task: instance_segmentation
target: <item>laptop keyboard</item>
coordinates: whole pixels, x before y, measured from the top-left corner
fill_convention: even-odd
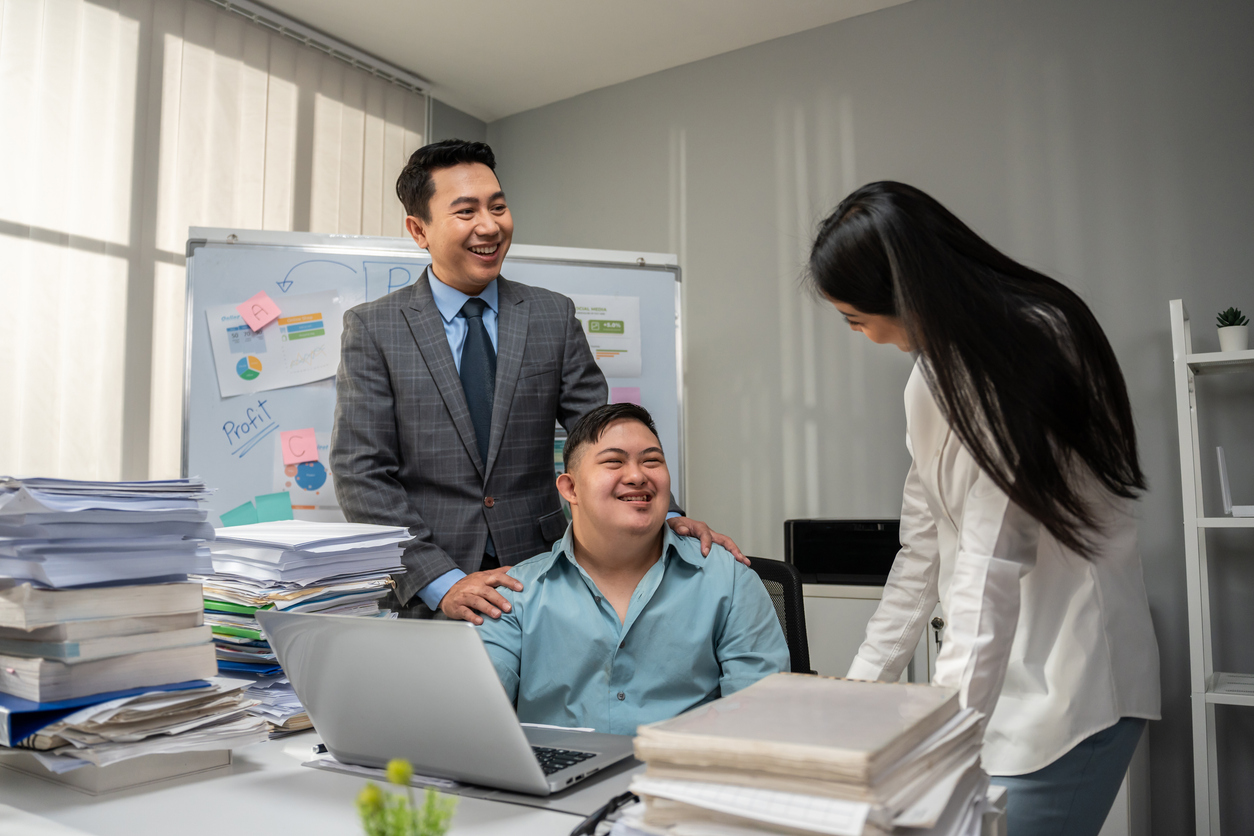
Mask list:
[[[561,770],[588,759],[595,757],[595,753],[561,749],[532,746],[533,752],[545,775],[551,775]]]

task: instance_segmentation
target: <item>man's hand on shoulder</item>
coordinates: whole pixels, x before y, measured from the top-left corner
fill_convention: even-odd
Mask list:
[[[524,584],[507,574],[511,566],[503,566],[497,569],[478,572],[466,576],[453,585],[441,600],[439,608],[449,618],[455,620],[466,620],[478,625],[483,623],[482,613],[494,619],[499,618],[503,612],[509,612],[512,606],[495,588],[499,586],[505,586],[515,591],[522,591]]]
[[[747,566],[751,563],[730,537],[714,532],[706,523],[679,516],[666,521],[677,534],[699,538],[701,542],[701,549],[703,556],[708,556],[712,544],[716,543],[730,552],[736,560]]]

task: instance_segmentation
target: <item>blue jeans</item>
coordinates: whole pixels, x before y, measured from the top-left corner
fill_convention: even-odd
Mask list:
[[[1097,836],[1106,819],[1146,724],[1145,719],[1124,717],[1113,726],[1086,738],[1054,762],[1035,772],[1016,776],[994,776],[991,783],[1007,788],[1007,836]]]

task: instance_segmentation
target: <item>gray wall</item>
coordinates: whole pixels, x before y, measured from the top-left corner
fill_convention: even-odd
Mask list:
[[[432,119],[430,143],[454,138],[472,141],[487,141],[487,123],[432,97]]]
[[[793,516],[897,515],[906,466],[901,393],[911,363],[906,355],[867,343],[797,288],[813,224],[851,188],[875,179],[900,179],[928,190],[1002,249],[1080,291],[1106,328],[1127,376],[1151,489],[1143,504],[1142,541],[1148,589],[1163,660],[1164,720],[1151,728],[1153,821],[1157,834],[1193,831],[1185,574],[1167,301],[1182,296],[1196,318],[1198,349],[1217,349],[1212,312],[1231,304],[1254,309],[1254,4],[1005,0],[917,0],[911,3],[716,57],[516,115],[487,126],[516,219],[516,240],[525,243],[678,252],[684,269],[689,509],[757,555],[781,556],[783,520]],[[1249,531],[1226,537],[1216,564],[1216,640],[1221,668],[1254,671]],[[1227,832],[1248,832],[1254,822],[1254,796],[1233,790],[1254,784],[1254,712],[1237,708],[1221,714]],[[1240,496],[1254,502],[1254,447],[1249,434],[1252,386],[1228,377],[1210,400],[1245,417],[1207,426],[1242,468]]]

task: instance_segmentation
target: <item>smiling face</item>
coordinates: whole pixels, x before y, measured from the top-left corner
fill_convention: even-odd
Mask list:
[[[913,351],[909,334],[899,317],[879,314],[866,314],[846,303],[835,300],[830,300],[849,325],[851,329],[862,333],[874,343],[894,345],[904,352]]]
[[[622,419],[609,424],[599,438],[585,445],[570,464],[570,470],[558,478],[558,489],[571,506],[577,539],[585,527],[599,533],[602,537],[656,535],[661,529],[669,507],[670,485],[669,471],[658,438],[643,424],[636,420]]]
[[[499,183],[493,171],[482,163],[462,163],[454,166],[434,170],[431,174],[434,190],[428,206],[429,222],[415,215],[406,216],[406,227],[415,241],[431,254],[433,271],[439,280],[471,296],[477,296],[498,275],[512,238],[513,221]]]

